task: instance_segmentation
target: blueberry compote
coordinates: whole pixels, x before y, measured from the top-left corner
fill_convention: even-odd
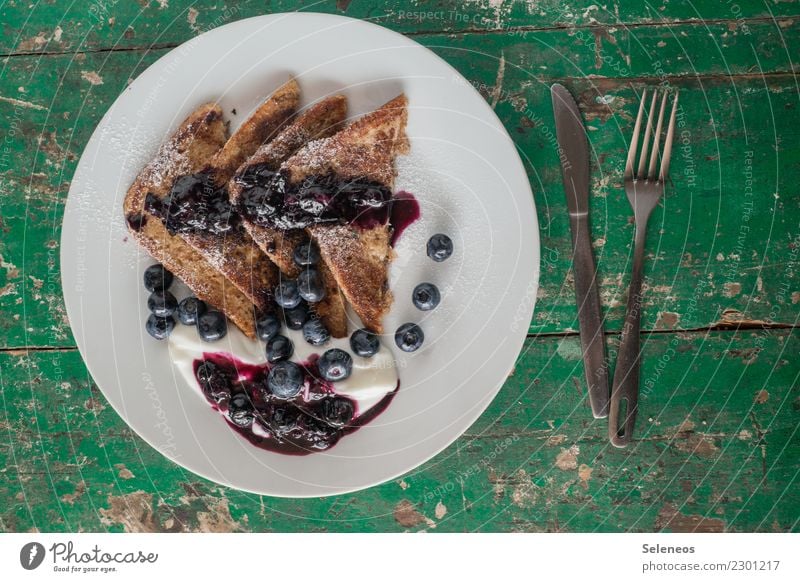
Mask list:
[[[194,375],[207,401],[224,416],[230,427],[256,446],[275,452],[294,455],[304,455],[328,449],[337,443],[340,438],[370,421],[387,407],[397,390],[388,394],[376,405],[359,415],[356,402],[335,392],[332,384],[322,379],[317,370],[317,355],[300,365],[303,371],[303,386],[297,396],[287,399],[277,397],[270,392],[266,381],[272,365],[254,365],[245,363],[226,353],[205,353],[202,359],[195,360],[193,365]]]
[[[168,195],[162,199],[151,193],[146,194],[145,209],[162,220],[170,234],[206,233],[215,235],[232,232],[238,228],[241,222],[240,218],[231,205],[226,186],[216,186],[212,172],[202,172],[181,176],[175,181]]]
[[[236,210],[257,224],[281,230],[304,228],[317,224],[348,224],[367,229],[386,224],[392,215],[393,196],[390,190],[383,185],[366,179],[344,179],[333,173],[311,176],[299,183],[290,184],[285,173],[281,171],[273,171],[269,166],[256,164],[244,171],[237,179],[244,188]]]

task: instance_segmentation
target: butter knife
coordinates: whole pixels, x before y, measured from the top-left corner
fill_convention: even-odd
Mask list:
[[[581,343],[584,359],[585,374],[592,411],[595,418],[604,418],[608,416],[609,399],[608,372],[605,356],[605,345],[600,304],[596,278],[596,270],[592,250],[589,220],[589,163],[588,144],[581,116],[575,100],[566,88],[559,84],[554,84],[551,89],[558,144],[558,151],[568,208],[573,245],[573,266]]]

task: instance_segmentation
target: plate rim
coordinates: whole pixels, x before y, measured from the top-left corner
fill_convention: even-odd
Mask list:
[[[114,100],[95,127],[83,150],[73,175],[64,208],[60,241],[60,259],[62,294],[71,330],[83,362],[94,383],[115,412],[136,435],[170,462],[200,477],[233,489],[276,498],[320,498],[357,492],[394,480],[415,470],[438,455],[459,439],[471,427],[493,402],[513,369],[524,345],[537,300],[541,266],[541,243],[538,216],[529,177],[524,164],[508,131],[493,109],[470,82],[455,68],[429,48],[400,33],[370,21],[340,15],[316,12],[278,12],[240,19],[206,31],[183,42],[160,57],[140,73],[130,85],[126,86]],[[208,41],[223,31],[234,29],[248,23],[285,18],[307,20],[317,19],[331,23],[348,24],[376,29],[408,46],[422,49],[464,83],[465,87],[479,97],[481,105],[494,123],[496,129],[502,132],[516,150],[513,162],[524,177],[528,196],[521,199],[530,212],[532,220],[528,223],[533,238],[531,276],[525,280],[532,292],[524,312],[525,323],[517,334],[509,333],[508,337],[514,356],[506,367],[503,376],[486,389],[484,398],[473,405],[472,410],[459,417],[458,428],[438,446],[411,465],[360,485],[344,486],[316,485],[326,490],[293,494],[273,493],[241,486],[220,475],[212,475],[193,466],[191,461],[172,457],[145,432],[133,425],[119,403],[111,399],[105,389],[94,380],[96,366],[87,355],[86,340],[78,332],[85,328],[73,323],[79,321],[76,300],[66,290],[73,273],[62,268],[72,262],[68,255],[72,242],[69,237],[74,229],[72,217],[80,211],[74,209],[76,196],[73,192],[81,185],[76,178],[88,179],[92,171],[80,169],[87,164],[87,152],[95,151],[101,139],[103,129],[113,114],[118,101],[122,99],[129,87],[151,74],[190,43],[197,43],[204,39]]]

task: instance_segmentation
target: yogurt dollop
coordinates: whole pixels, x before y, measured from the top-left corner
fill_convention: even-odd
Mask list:
[[[396,364],[389,349],[384,345],[371,359],[352,354],[348,338],[332,338],[323,346],[313,347],[305,341],[301,332],[284,328],[280,332],[292,340],[295,352],[290,360],[308,369],[304,391],[288,406],[299,413],[301,418],[308,416],[315,417],[314,408],[319,402],[321,390],[326,397],[341,396],[353,403],[354,416],[346,426],[333,429],[327,426],[318,427],[312,420],[310,428],[294,428],[295,434],[302,430],[314,432],[335,430],[337,434],[325,435],[321,439],[302,440],[302,446],[284,447],[281,439],[259,413],[250,427],[237,426],[225,415],[231,427],[256,445],[272,450],[294,454],[302,454],[325,449],[337,442],[339,437],[368,422],[384,408],[398,387],[398,377]],[[268,366],[264,342],[249,339],[236,326],[230,325],[226,336],[218,342],[210,343],[201,341],[194,326],[178,325],[167,340],[171,357],[178,371],[202,398],[207,399],[196,376],[197,366],[204,361],[231,362],[230,369],[241,375],[231,380],[245,383],[252,380],[253,370],[263,374]],[[325,350],[337,348],[347,351],[353,358],[352,374],[346,379],[335,383],[325,382],[318,378],[310,378],[309,369],[314,369],[316,360]],[[259,407],[258,398],[254,396],[253,401],[258,412]],[[214,406],[224,414],[225,406]]]

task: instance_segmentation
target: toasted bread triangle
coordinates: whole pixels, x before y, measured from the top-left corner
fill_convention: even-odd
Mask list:
[[[255,327],[252,302],[200,253],[179,236],[171,235],[160,220],[144,212],[144,202],[146,195],[151,192],[160,197],[166,196],[177,177],[200,171],[210,158],[221,150],[226,140],[222,111],[217,104],[204,104],[187,117],[171,137],[160,148],[156,155],[141,171],[127,192],[123,204],[125,219],[132,236],[147,252],[184,282],[198,297],[221,311],[249,337],[255,338]]]
[[[270,309],[272,291],[279,280],[276,267],[255,243],[245,228],[237,228],[221,236],[205,233],[181,234],[183,238],[221,272],[252,301],[259,310]],[[263,144],[275,137],[295,112],[299,101],[299,85],[292,79],[275,91],[237,130],[204,166],[203,171],[211,173],[218,186],[226,185],[237,168]]]
[[[232,202],[236,205],[244,188],[235,178],[251,166],[263,164],[273,170],[278,170],[283,162],[308,142],[329,136],[339,129],[346,116],[347,104],[344,95],[334,95],[324,99],[305,110],[274,139],[260,147],[238,170],[227,186]],[[283,231],[258,225],[243,217],[245,228],[254,240],[287,277],[294,278],[299,275],[300,269],[293,260],[293,249],[308,236],[302,231]],[[343,337],[347,335],[347,323],[344,299],[339,291],[336,281],[324,263],[320,268],[326,291],[325,298],[313,307],[334,337]]]
[[[395,161],[396,156],[407,151],[408,145],[405,129],[407,118],[407,98],[402,94],[376,110],[362,117],[331,137],[310,143],[282,165],[292,183],[297,183],[310,176],[332,172],[345,179],[365,178],[392,188],[396,174]],[[346,225],[316,225],[307,229],[319,245],[323,260],[346,298],[367,328],[379,333],[383,331],[382,318],[391,306],[392,295],[388,287],[388,268],[393,255],[390,243],[390,224],[367,229]]]

